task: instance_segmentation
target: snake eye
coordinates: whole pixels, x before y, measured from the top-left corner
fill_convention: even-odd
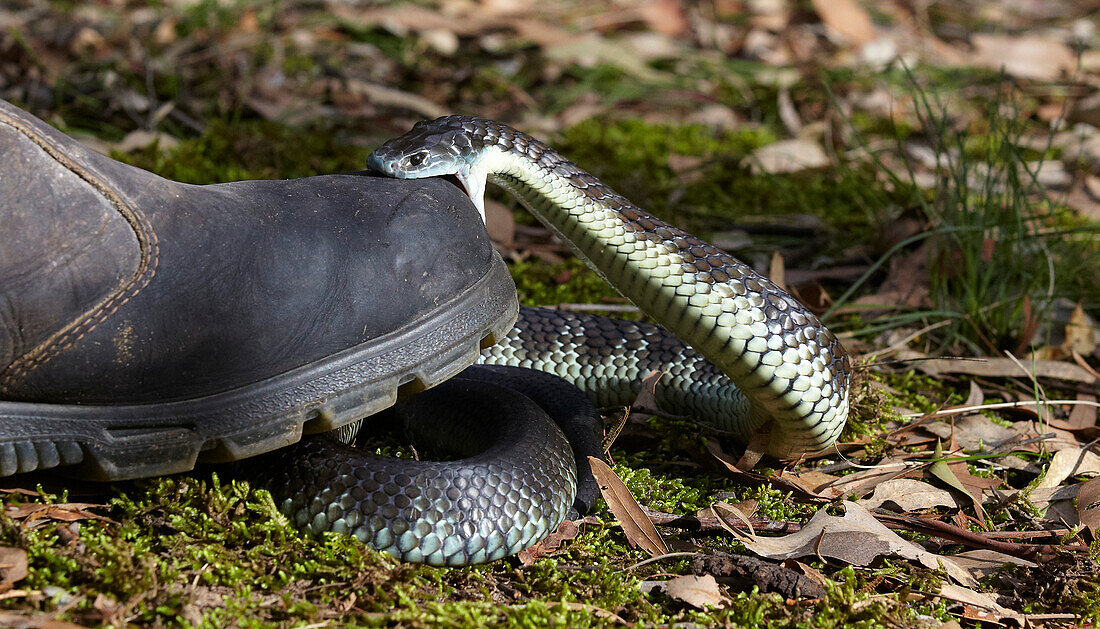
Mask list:
[[[422,165],[426,159],[426,154],[423,152],[419,152],[411,155],[407,158],[407,162],[409,166],[414,167]]]

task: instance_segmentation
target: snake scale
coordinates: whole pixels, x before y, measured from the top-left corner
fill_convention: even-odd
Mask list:
[[[543,143],[504,124],[466,116],[451,116],[417,123],[408,133],[386,143],[369,156],[368,167],[395,178],[455,175],[484,217],[483,196],[487,180],[507,189],[604,279],[661,326],[537,308],[522,308],[516,325],[506,338],[482,352],[480,363],[530,368],[553,374],[581,389],[595,405],[608,406],[630,404],[650,370],[663,371],[654,394],[663,409],[711,423],[745,440],[770,423],[769,454],[788,458],[827,450],[840,434],[848,414],[850,362],[836,337],[807,309],[778,286],[719,249],[648,214]],[[415,463],[367,455],[334,441],[308,441],[289,454],[274,484],[281,509],[295,524],[315,534],[328,530],[349,534],[403,559],[443,566],[489,561],[518,551],[541,539],[561,522],[574,499],[576,476],[587,473],[587,463],[576,460],[555,422],[596,422],[598,415],[565,389],[542,382],[522,394],[484,390],[501,372],[445,384],[430,391],[440,408],[418,394],[413,408],[400,411],[405,429],[446,447],[427,425],[442,425],[459,445],[449,448],[453,455],[473,458],[442,463]],[[550,409],[550,416],[526,397],[569,400],[565,409]],[[488,419],[510,413],[524,420]],[[492,402],[478,401],[478,395],[498,395]]]

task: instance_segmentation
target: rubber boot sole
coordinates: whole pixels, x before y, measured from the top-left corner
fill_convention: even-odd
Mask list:
[[[0,476],[73,464],[83,477],[99,480],[121,480],[189,471],[199,462],[236,461],[298,442],[304,433],[324,432],[339,428],[391,406],[400,396],[414,393],[444,381],[475,362],[480,349],[494,343],[512,328],[518,313],[514,284],[503,261],[496,254],[490,271],[465,292],[401,330],[288,372],[244,387],[204,397],[164,403],[135,405],[64,405],[0,401]]]

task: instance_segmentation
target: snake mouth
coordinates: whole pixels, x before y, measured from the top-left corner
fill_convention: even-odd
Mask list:
[[[468,197],[472,198],[470,192],[459,177],[455,174],[450,174],[440,175],[439,178],[444,180],[453,185],[463,192]]]
[[[487,174],[483,169],[476,167],[463,166],[453,173],[448,173],[445,177],[449,179],[453,177],[477,209],[484,223],[485,219],[484,196],[486,186]]]

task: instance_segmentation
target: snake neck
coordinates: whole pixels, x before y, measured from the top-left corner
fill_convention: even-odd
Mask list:
[[[823,451],[836,440],[848,414],[849,359],[836,338],[805,307],[773,283],[719,249],[648,214],[580,168],[533,138],[516,131],[506,147],[491,143],[483,151],[478,167],[490,180],[515,194],[523,204],[571,247],[575,253],[630,301],[721,369],[742,390],[757,418],[773,420],[769,453],[783,457]]]

